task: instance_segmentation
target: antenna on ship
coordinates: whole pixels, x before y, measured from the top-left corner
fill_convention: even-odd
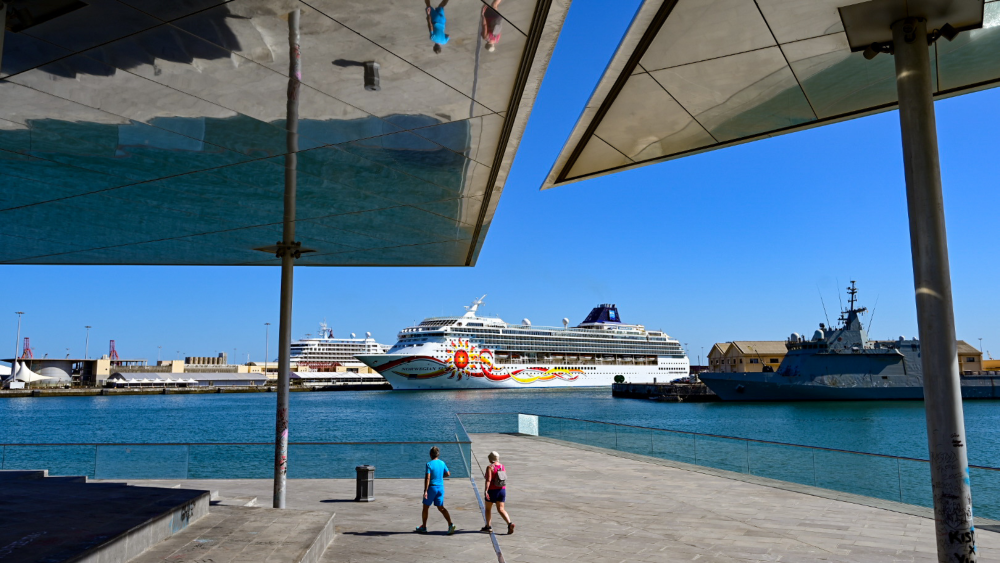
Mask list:
[[[846,319],[843,314],[843,303],[841,297],[839,293],[839,289],[840,285],[839,278],[837,278],[837,288],[838,286],[837,292],[838,300],[841,312],[841,316],[839,320],[839,321],[844,322],[846,323]]]
[[[826,307],[825,308],[825,303],[823,299],[821,290],[820,289],[818,283],[817,286],[817,290],[819,294],[821,300],[821,304],[823,308],[826,321],[829,327],[830,323]]]
[[[881,294],[877,295],[876,301],[874,305],[872,310],[872,314],[869,320],[868,327],[866,331],[870,332],[870,327],[872,323],[876,309],[877,309],[877,304],[879,300],[880,295]]]
[[[463,317],[476,317],[476,312],[479,306],[483,304],[486,294],[482,295],[484,296],[474,300],[471,306],[464,306],[467,311]]]

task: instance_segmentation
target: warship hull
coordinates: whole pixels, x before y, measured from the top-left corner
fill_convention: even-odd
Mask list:
[[[700,378],[722,401],[804,401],[923,400],[922,378],[916,377],[906,378],[918,380],[903,384],[876,385],[871,382],[858,381],[837,385],[810,383],[788,383],[780,381],[781,377],[774,373],[701,373]],[[1000,375],[992,376],[961,376],[962,399],[1000,399]]]
[[[922,400],[924,396],[920,341],[914,339],[908,340],[901,336],[895,341],[870,340],[859,316],[868,309],[856,306],[857,289],[853,280],[848,288],[849,305],[840,318],[841,326],[834,328],[821,323],[810,340],[793,332],[785,343],[787,352],[776,371],[771,371],[766,365],[761,372],[700,373],[699,378],[723,401],[801,401]],[[1000,374],[973,372],[978,375],[962,375],[960,379],[963,399],[1000,399]],[[956,341],[960,356],[969,352],[962,352],[962,347],[971,348],[964,341]],[[750,360],[761,365],[764,359],[758,355]]]

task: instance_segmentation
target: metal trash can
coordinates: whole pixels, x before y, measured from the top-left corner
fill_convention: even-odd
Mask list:
[[[370,502],[374,501],[374,480],[375,466],[369,465],[356,466],[357,477],[356,478],[356,502]]]

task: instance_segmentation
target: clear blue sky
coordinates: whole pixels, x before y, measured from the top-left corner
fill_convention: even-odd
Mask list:
[[[616,302],[625,321],[663,329],[689,346],[693,362],[716,341],[785,338],[789,333],[810,331],[825,319],[818,292],[823,294],[831,319],[836,318],[837,292],[852,279],[858,280],[862,302],[871,309],[879,298],[871,331],[879,339],[917,334],[898,119],[892,112],[665,163],[542,192],[538,189],[639,3],[629,0],[608,11],[600,0],[575,0],[476,268],[297,268],[293,335],[301,338],[325,318],[339,336],[371,331],[380,342],[393,343],[398,330],[421,317],[460,313],[473,297],[488,293],[484,311],[514,322],[528,316],[534,324],[559,325],[564,316],[577,324],[597,302]],[[165,358],[238,350],[241,358],[263,359],[265,322],[272,322],[270,353],[277,348],[278,268],[1,266],[0,357],[13,353],[17,309],[26,312],[21,336],[30,336],[37,356],[83,356],[85,325],[92,325],[90,355],[106,352],[109,339],[115,339],[122,357],[156,359],[159,345]],[[936,103],[959,337],[1000,357],[999,216],[1000,198],[994,153],[1000,128],[1000,90],[989,90]]]

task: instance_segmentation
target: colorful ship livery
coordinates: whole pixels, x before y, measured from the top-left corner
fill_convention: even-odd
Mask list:
[[[384,376],[395,389],[452,389],[576,387],[610,386],[617,375],[627,379],[646,379],[659,376],[665,381],[688,375],[688,360],[678,341],[659,331],[648,331],[641,325],[622,324],[615,304],[603,304],[595,308],[580,325],[570,328],[568,319],[563,319],[563,328],[533,326],[526,318],[521,324],[509,324],[498,318],[476,316],[484,297],[474,301],[462,317],[429,318],[400,332],[398,341],[386,354],[358,355],[358,359]]]

